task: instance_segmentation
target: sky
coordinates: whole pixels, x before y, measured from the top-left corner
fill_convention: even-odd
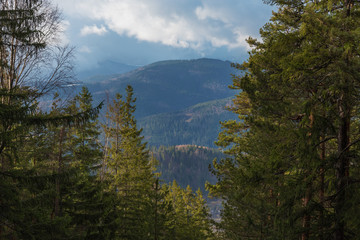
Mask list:
[[[162,60],[210,58],[240,62],[246,59],[249,48],[245,40],[250,36],[254,38],[259,38],[259,29],[270,19],[273,8],[265,4],[260,0],[53,0],[54,4],[58,6],[63,14],[63,32],[62,41],[76,48],[76,59],[77,65],[80,70],[90,69],[97,66],[101,62],[108,60],[131,65],[143,65]]]

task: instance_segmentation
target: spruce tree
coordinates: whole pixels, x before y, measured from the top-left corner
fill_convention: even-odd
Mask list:
[[[357,197],[352,194],[357,188],[353,182],[356,178],[357,166],[356,133],[350,130],[357,125],[357,108],[359,101],[357,90],[359,65],[356,29],[359,21],[358,14],[359,3],[352,1],[275,1],[269,1],[279,7],[268,24],[261,29],[262,42],[252,39],[247,40],[253,48],[248,61],[235,67],[245,71],[243,76],[234,78],[233,88],[242,90],[235,99],[233,111],[238,114],[242,122],[229,121],[222,124],[224,129],[219,136],[219,146],[223,147],[232,157],[214,164],[214,171],[220,182],[212,188],[213,193],[225,198],[222,224],[220,224],[228,238],[301,239],[350,239],[358,232],[353,226],[357,221],[348,217],[359,208],[352,204]],[[236,229],[236,223],[240,223],[240,227]]]
[[[111,202],[112,196],[102,191],[106,185],[99,180],[98,173],[102,157],[102,146],[99,139],[100,133],[96,114],[86,121],[75,126],[69,126],[67,133],[67,145],[68,150],[66,156],[71,176],[69,185],[64,187],[67,195],[66,200],[64,200],[65,210],[71,219],[70,226],[72,227],[71,236],[72,239],[105,239],[110,231],[108,225],[104,223],[107,216],[106,210]],[[86,87],[82,87],[81,92],[68,102],[68,106],[63,110],[68,114],[73,115],[93,109],[92,96]]]
[[[118,215],[117,221],[119,225],[116,234],[119,239],[146,239],[150,232],[151,226],[149,217],[152,217],[151,212],[151,203],[150,198],[152,186],[154,182],[154,177],[148,151],[146,148],[146,143],[142,142],[141,130],[137,129],[136,121],[133,115],[135,108],[132,86],[126,88],[126,96],[124,100],[120,94],[117,94],[113,104],[109,105],[109,110],[107,114],[108,120],[110,121],[109,125],[104,126],[106,138],[109,138],[109,149],[105,151],[109,154],[106,156],[108,176],[111,183],[110,190],[115,191],[118,196],[116,211]]]
[[[167,202],[171,203],[172,207],[173,214],[169,215],[168,219],[168,223],[170,232],[170,239],[190,239],[194,240],[207,239],[212,239],[213,237],[212,231],[211,227],[209,210],[204,199],[200,190],[198,190],[195,194],[192,190],[189,185],[186,189],[182,189],[174,180],[169,186],[163,185],[168,188],[167,194],[165,198]]]
[[[82,239],[92,236],[98,236],[98,239],[103,239],[107,226],[100,223],[105,216],[105,201],[100,182],[96,181],[97,177],[92,169],[101,156],[100,147],[90,149],[87,153],[91,152],[96,154],[78,153],[78,148],[72,140],[80,138],[75,130],[84,126],[95,126],[93,121],[96,117],[96,112],[90,103],[86,109],[74,109],[73,104],[64,108],[59,107],[60,99],[55,97],[52,110],[49,114],[43,114],[37,110],[31,115],[23,115],[24,121],[12,122],[15,126],[19,125],[23,131],[17,133],[16,138],[4,148],[3,156],[15,159],[15,163],[2,173],[4,186],[9,193],[14,193],[16,197],[6,194],[2,195],[2,208],[4,212],[1,218],[4,222],[2,236],[8,236],[15,239]],[[77,118],[87,112],[92,112],[91,116]],[[96,139],[97,132],[93,129],[94,134],[90,140]],[[8,186],[7,182],[14,183]],[[86,162],[80,160],[87,158]],[[81,162],[82,166],[75,164]],[[16,151],[9,151],[16,148]]]

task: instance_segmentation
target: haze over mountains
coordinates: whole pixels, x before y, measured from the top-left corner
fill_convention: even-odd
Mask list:
[[[78,72],[77,75],[78,79],[82,80],[89,81],[96,76],[104,76],[114,74],[120,74],[128,72],[135,69],[139,67],[140,66],[136,66],[125,64],[119,63],[115,61],[110,60],[106,60],[106,61],[99,62],[99,63],[90,69],[83,71]]]

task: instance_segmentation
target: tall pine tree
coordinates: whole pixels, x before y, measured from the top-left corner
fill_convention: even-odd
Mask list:
[[[228,238],[262,239],[350,239],[357,235],[357,221],[349,216],[358,211],[356,203],[358,188],[357,183],[357,133],[351,130],[357,126],[357,119],[359,66],[359,55],[357,27],[359,22],[359,3],[355,1],[279,1],[269,1],[279,7],[272,20],[261,29],[262,42],[252,39],[247,40],[253,47],[248,61],[235,67],[245,71],[243,76],[234,78],[233,88],[243,90],[235,99],[233,111],[241,116],[242,122],[229,121],[223,124],[224,131],[220,134],[218,144],[225,149],[232,157],[214,164],[214,171],[220,182],[212,188],[213,193],[225,198],[223,220],[220,225]]]
[[[126,96],[124,100],[120,94],[116,94],[116,99],[109,106],[107,117],[109,121],[109,125],[104,126],[106,136],[109,140],[108,148],[105,152],[107,153],[106,162],[108,177],[111,182],[110,189],[118,194],[118,199],[116,207],[118,227],[116,235],[120,239],[146,239],[150,233],[150,229],[151,205],[150,197],[153,183],[155,178],[153,173],[148,150],[146,148],[146,143],[142,142],[141,130],[137,129],[136,121],[133,114],[135,110],[133,90],[129,85],[126,89]]]

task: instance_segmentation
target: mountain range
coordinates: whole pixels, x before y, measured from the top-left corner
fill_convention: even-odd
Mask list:
[[[187,144],[213,147],[220,128],[219,122],[229,119],[235,119],[235,115],[225,109],[226,106],[231,104],[231,97],[236,93],[227,87],[231,84],[231,75],[236,73],[230,62],[213,59],[198,59],[194,60],[174,60],[158,62],[137,68],[125,73],[92,76],[85,79],[84,83],[92,93],[96,103],[103,101],[108,102],[118,93],[123,94],[127,85],[131,85],[134,89],[134,94],[137,99],[136,103],[137,109],[135,115],[140,126],[144,129],[143,133],[150,146],[166,145],[166,146]],[[116,64],[109,64],[108,68],[115,67],[110,72],[116,71]],[[101,113],[104,117],[106,110],[106,106]]]
[[[230,97],[235,93],[227,87],[231,82],[231,75],[236,72],[231,66],[231,62],[212,59],[198,59],[196,60],[178,60],[157,62],[146,66],[140,67],[127,73],[95,76],[84,81],[86,85],[92,93],[95,99],[106,100],[108,95],[112,98],[117,92],[124,93],[125,86],[130,85],[134,88],[135,95],[137,98],[136,106],[137,105],[136,117],[140,118],[154,114],[175,112],[203,102]]]
[[[106,110],[106,103],[110,102],[116,93],[125,94],[126,85],[131,85],[134,89],[134,94],[137,99],[135,116],[139,127],[143,128],[142,134],[154,155],[159,161],[159,170],[163,173],[162,178],[165,183],[175,179],[182,185],[190,185],[194,190],[200,187],[203,191],[206,180],[214,184],[215,180],[208,171],[208,166],[214,158],[223,156],[215,147],[215,142],[221,129],[219,122],[231,119],[236,119],[236,115],[225,109],[232,104],[232,98],[237,93],[227,87],[232,81],[231,74],[239,74],[231,66],[231,62],[212,59],[197,59],[195,60],[179,60],[163,61],[135,68],[127,65],[110,62],[101,64],[105,65],[102,70],[94,69],[92,73],[83,73],[89,76],[83,79],[84,85],[88,87],[96,103],[105,101],[105,106],[102,111],[100,121],[104,118]],[[127,67],[129,67],[129,71],[123,72]],[[102,73],[112,73],[107,75]],[[96,75],[90,75],[96,72]]]

